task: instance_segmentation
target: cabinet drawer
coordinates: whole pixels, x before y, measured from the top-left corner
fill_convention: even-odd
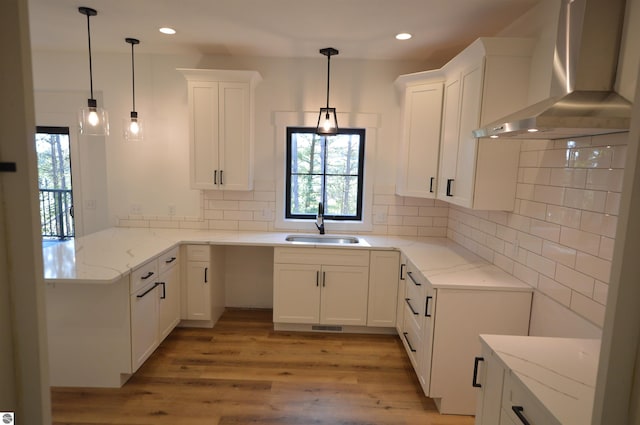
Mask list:
[[[416,326],[415,321],[412,317],[413,313],[405,303],[404,316],[404,330],[401,336],[406,350],[416,373],[419,374],[419,359],[422,354],[420,351],[422,346],[422,341],[421,334]]]
[[[166,271],[170,269],[176,265],[179,255],[179,247],[176,246],[167,252],[163,254],[158,257],[158,261],[159,275]]]
[[[140,266],[131,272],[130,279],[130,293],[132,294],[148,284],[158,278],[159,271],[158,270],[158,262],[156,258]]]
[[[502,410],[502,414],[506,413],[513,423],[520,425],[526,423],[518,417],[513,408],[520,410],[520,414],[527,420],[530,425],[561,425],[543,406],[536,398],[530,395],[524,387],[512,373],[505,376],[503,393]]]
[[[357,266],[369,266],[369,250],[360,250],[333,248],[282,248],[276,247],[274,253],[274,262],[286,264],[321,264],[334,265]]]
[[[209,245],[187,245],[187,261],[210,261],[210,254]]]

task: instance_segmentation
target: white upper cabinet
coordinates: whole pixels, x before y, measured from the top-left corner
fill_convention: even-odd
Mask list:
[[[498,141],[487,139],[477,139],[472,135],[473,130],[527,106],[530,62],[533,41],[528,39],[500,38],[480,38],[473,43],[442,68],[445,77],[442,113],[442,129],[437,197],[442,200],[468,208],[487,210],[513,210],[514,206],[520,145],[518,141]]]
[[[189,110],[190,142],[190,186],[195,189],[220,190],[249,190],[253,188],[254,110],[254,88],[261,79],[260,73],[253,71],[178,69],[187,78]]]
[[[444,74],[439,71],[427,71],[419,73],[400,76],[396,81],[396,86],[401,90],[402,100],[402,132],[396,188],[398,195],[427,198],[435,198],[436,194],[441,125]]]

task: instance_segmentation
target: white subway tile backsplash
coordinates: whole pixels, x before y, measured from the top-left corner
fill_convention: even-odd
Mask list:
[[[223,198],[224,200],[235,201],[244,201],[253,200],[253,196],[254,192],[252,191],[223,191]]]
[[[551,170],[553,169],[547,168],[522,168],[522,177],[521,182],[523,183],[543,185],[549,184],[550,180]]]
[[[615,239],[605,237],[601,237],[600,250],[598,256],[601,258],[612,261],[613,257]]]
[[[578,272],[568,267],[558,264],[556,271],[555,280],[564,285],[589,297],[593,297],[595,281],[595,279],[591,277]]]
[[[596,280],[594,288],[594,293],[593,300],[603,305],[606,305],[608,294],[609,285],[602,282]]]
[[[238,230],[239,226],[238,221],[224,220],[208,220],[208,229],[215,230]]]
[[[585,317],[602,328],[604,322],[605,306],[602,305],[596,302],[592,299],[574,291],[572,295],[570,309]]]
[[[275,202],[276,200],[276,192],[274,191],[257,191],[255,192],[254,193],[254,200],[256,201],[260,201]]]
[[[565,265],[571,267],[575,266],[577,251],[573,249],[566,246],[555,243],[546,240],[543,242],[542,253],[543,256],[557,262],[557,263]]]
[[[536,202],[524,200],[521,200],[519,211],[520,214],[526,217],[534,218],[542,220],[545,218],[546,214],[547,205],[541,202]]]
[[[608,214],[617,215],[619,214],[619,210],[621,197],[621,193],[608,192],[606,198],[605,210],[604,212]]]
[[[603,282],[608,283],[610,279],[611,267],[611,261],[599,258],[582,252],[578,252],[576,260],[576,270],[593,277]]]
[[[409,216],[418,216],[419,212],[419,207],[415,206],[399,206],[393,205],[389,206],[388,215]]]
[[[596,255],[599,252],[600,236],[595,234],[579,230],[566,227],[561,228],[560,243],[562,244],[580,251],[586,252]]]
[[[224,210],[220,209],[218,210],[208,209],[204,211],[204,219],[207,220],[223,220],[224,218]]]
[[[530,229],[531,234],[542,238],[543,239],[552,241],[557,242],[559,241],[560,233],[561,226],[557,224],[539,220],[532,219]]]
[[[527,253],[526,265],[529,267],[534,269],[543,275],[552,278],[555,276],[556,266],[556,262],[553,261],[532,252]]]
[[[447,230],[446,226],[442,227],[418,227],[418,236],[425,237],[446,237],[447,235]]]
[[[606,203],[607,192],[601,191],[566,188],[565,195],[564,206],[584,210],[599,212],[604,212]]]
[[[414,206],[433,207],[435,203],[435,199],[419,198],[411,197],[408,197],[404,198],[404,205],[407,206]]]
[[[418,213],[420,216],[441,217],[449,217],[449,207],[423,206],[419,208]]]
[[[433,227],[433,217],[409,216],[403,216],[402,223],[404,225],[410,226],[414,226]]]
[[[587,175],[587,170],[574,168],[555,168],[551,169],[550,178],[550,184],[553,186],[557,186],[577,188],[585,188]]]
[[[572,293],[571,289],[561,284],[550,278],[544,276],[540,276],[537,288],[542,292],[558,302],[568,307],[570,306]]]
[[[524,151],[524,150],[520,152],[519,166],[521,167],[536,167],[536,168],[540,166],[540,162],[539,155],[540,151],[536,150],[537,151]]]
[[[610,168],[612,163],[613,151],[610,147],[602,146],[595,146],[591,147],[572,149],[569,156],[569,166],[579,168]]]
[[[554,141],[550,140],[538,139],[533,139],[529,140],[523,140],[521,143],[521,151],[538,151],[550,149],[554,148]]]
[[[553,149],[547,150],[541,152],[540,166],[543,167],[553,167],[551,168],[565,167],[569,166],[569,158],[570,158],[568,149]]]
[[[225,210],[223,216],[223,220],[227,220],[248,221],[252,221],[253,219],[253,212],[251,211],[235,211]]]
[[[552,205],[548,205],[546,213],[546,220],[549,222],[568,227],[574,227],[578,228],[580,223],[580,219],[582,211],[578,209],[563,207]]]
[[[519,262],[514,262],[513,272],[514,276],[525,282],[534,288],[538,286],[539,273],[535,270],[528,267]]]
[[[629,132],[621,132],[619,133],[607,134],[592,136],[592,146],[602,146],[623,145],[627,145],[629,142]]]
[[[624,169],[627,158],[627,145],[623,146],[613,146],[613,155],[611,167],[615,169]]]
[[[621,192],[622,189],[623,175],[624,170],[620,169],[592,169],[587,171],[586,189],[591,189],[605,191]]]
[[[239,201],[235,200],[209,200],[208,203],[208,209],[231,210],[239,210]]]
[[[578,138],[573,138],[559,139],[554,141],[554,147],[558,149],[571,148],[587,147],[592,145],[592,137],[582,137]]]
[[[586,231],[600,235],[607,236],[615,239],[617,223],[617,216],[609,215],[610,214],[593,213],[585,210],[582,214],[580,225],[580,229]]]
[[[493,262],[496,266],[510,274],[514,275],[514,266],[515,262],[511,259],[501,254],[494,250],[494,255]]]
[[[520,247],[529,251],[533,252],[537,254],[541,254],[542,250],[542,245],[543,239],[539,237],[526,233],[522,232],[518,232],[516,239],[519,243]]]
[[[548,204],[561,205],[563,204],[565,188],[561,187],[551,186],[546,186],[536,185],[534,192],[534,201],[540,202]],[[545,209],[546,212],[546,206]]]

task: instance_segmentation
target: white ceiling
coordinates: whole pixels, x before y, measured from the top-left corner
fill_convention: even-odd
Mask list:
[[[92,47],[95,51],[130,51],[130,46],[123,41],[125,37],[139,38],[142,43],[135,48],[137,53],[195,53],[238,56],[299,57],[319,57],[319,48],[332,47],[339,49],[341,57],[369,59],[442,61],[448,59],[479,36],[492,36],[535,5],[538,0],[220,0],[29,0],[31,39],[34,50],[87,50],[86,17],[77,11],[79,6],[93,7],[99,14],[91,19]],[[414,36],[410,41],[398,42],[394,37],[397,32],[411,32]],[[162,26],[170,26],[178,30],[175,36],[160,35],[158,28]]]

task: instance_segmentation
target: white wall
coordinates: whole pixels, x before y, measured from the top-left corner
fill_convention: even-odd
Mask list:
[[[82,179],[84,199],[100,199],[101,179],[106,179],[107,191],[105,225],[217,228],[271,230],[273,218],[261,219],[244,205],[224,211],[210,202],[222,196],[222,200],[268,202],[265,208],[275,211],[275,143],[284,142],[275,140],[274,113],[285,111],[317,111],[326,101],[326,59],[320,55],[318,59],[237,58],[204,56],[144,55],[144,40],[136,55],[136,109],[146,122],[146,140],[140,144],[126,143],[121,136],[123,119],[131,109],[130,56],[126,53],[94,53],[94,87],[103,94],[104,104],[110,115],[111,133],[105,140],[105,160],[98,151],[93,157],[84,158]],[[188,172],[188,115],[186,82],[176,68],[254,69],[260,72],[263,78],[256,90],[255,124],[256,128],[255,167],[255,192],[212,194],[189,189]],[[386,221],[377,224],[376,233],[433,234],[444,236],[446,224],[440,213],[435,225],[429,215],[418,220],[417,206],[438,207],[434,201],[416,202],[394,197],[395,169],[399,130],[399,97],[392,83],[398,75],[423,70],[419,62],[343,60],[338,56],[332,59],[331,104],[342,112],[362,112],[378,114],[380,118],[374,181],[378,198],[377,211],[383,210]],[[88,66],[85,52],[34,52],[34,85],[38,94],[36,108],[39,117],[49,113],[50,105],[40,101],[44,92],[78,93],[88,88]],[[62,114],[74,114],[84,101],[70,110],[57,111]],[[395,209],[406,205],[416,206],[415,210],[406,211]],[[169,216],[170,205],[176,206],[176,216]],[[414,216],[413,220],[403,218],[408,215]],[[106,161],[105,172],[100,166]],[[84,209],[85,216],[93,213]]]

